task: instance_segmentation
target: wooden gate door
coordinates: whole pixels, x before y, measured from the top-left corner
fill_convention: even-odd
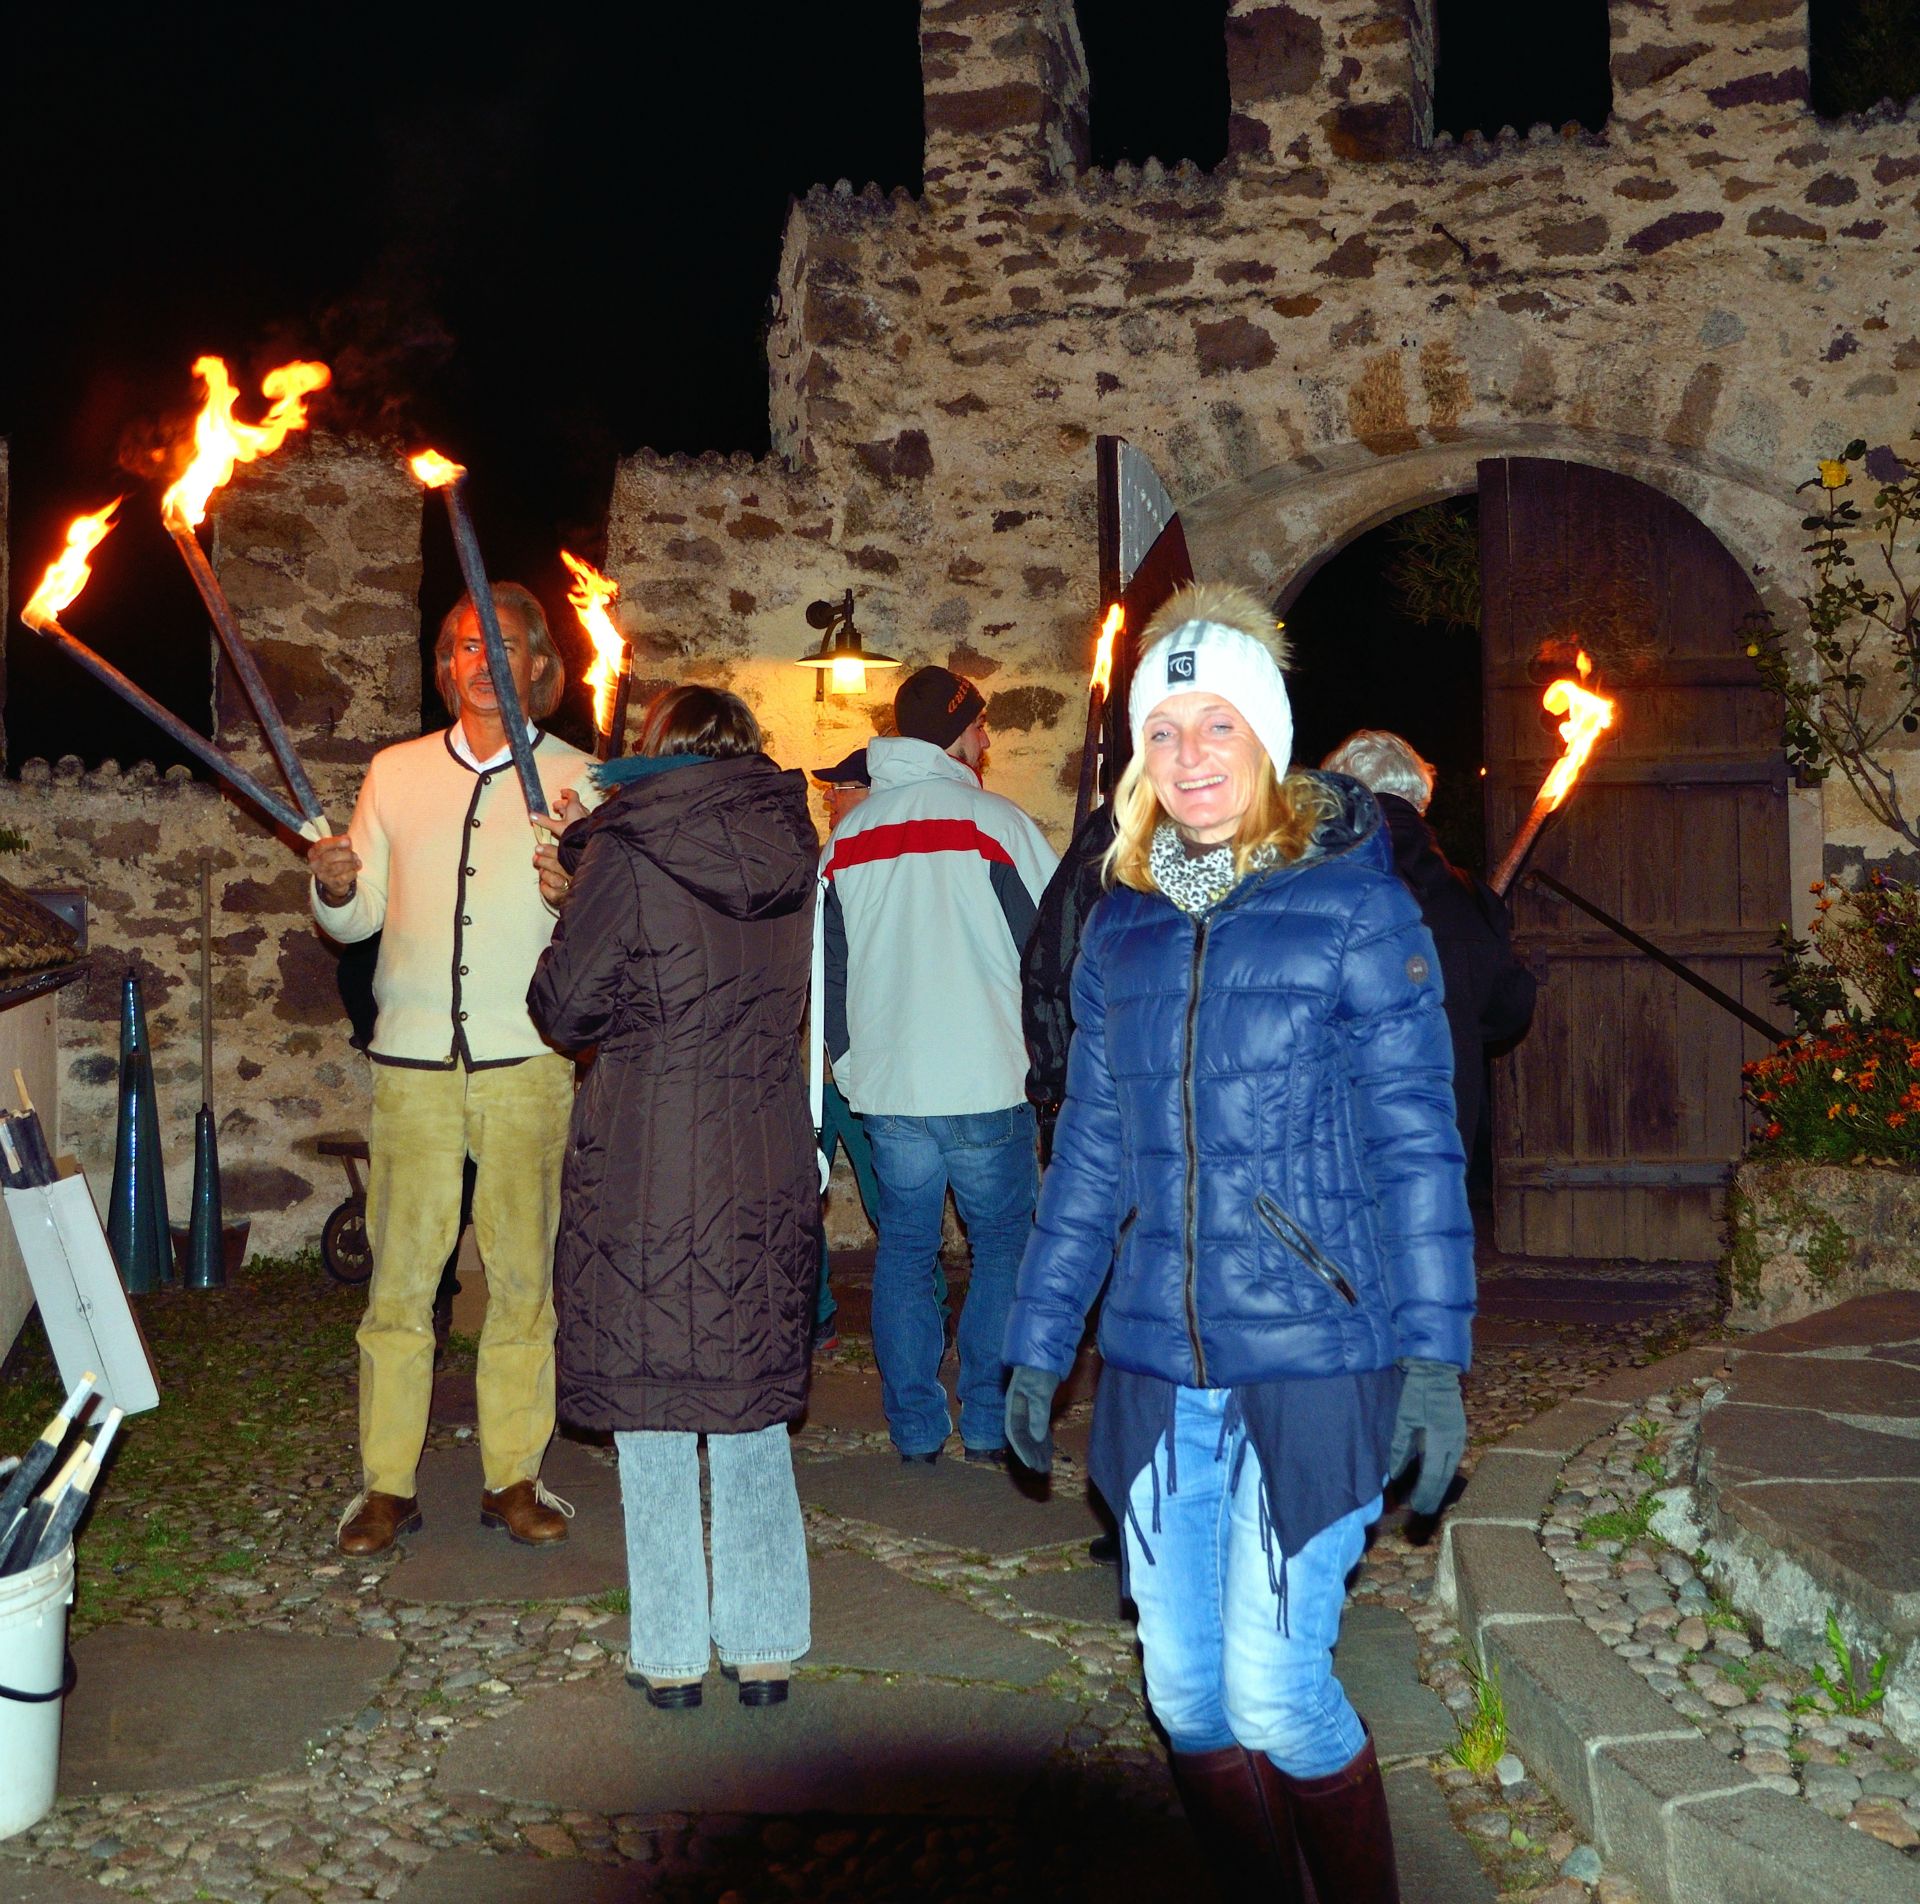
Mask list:
[[[1561,741],[1539,706],[1543,687],[1585,647],[1617,708],[1615,724],[1530,862],[1668,950],[1767,1020],[1781,1018],[1766,981],[1779,923],[1799,918],[1789,887],[1786,786],[1778,704],[1742,653],[1734,631],[1758,600],[1745,573],[1709,531],[1666,495],[1608,471],[1550,460],[1482,462],[1479,472],[1489,864],[1512,837]],[[1707,1260],[1719,1254],[1722,1189],[1742,1146],[1741,1062],[1766,1050],[1766,1039],[1523,874],[1512,897],[1516,945],[1542,982],[1531,1035],[1494,1069],[1496,1242],[1503,1253],[1548,1257]]]

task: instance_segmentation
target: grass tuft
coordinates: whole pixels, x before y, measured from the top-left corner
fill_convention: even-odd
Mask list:
[[[1477,1777],[1489,1776],[1507,1749],[1508,1736],[1506,1716],[1498,1666],[1485,1664],[1470,1652],[1460,1656],[1474,1694],[1474,1705],[1468,1718],[1456,1720],[1459,1736],[1447,1756]]]

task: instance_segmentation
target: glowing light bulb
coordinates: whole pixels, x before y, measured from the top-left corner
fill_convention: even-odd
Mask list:
[[[831,692],[846,694],[863,694],[866,684],[866,666],[864,660],[857,656],[835,657],[831,664],[829,688]]]

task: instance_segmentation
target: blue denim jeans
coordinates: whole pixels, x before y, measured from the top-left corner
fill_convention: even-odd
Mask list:
[[[707,1436],[711,1507],[712,1595],[709,1601],[699,1482],[698,1436],[690,1432],[631,1431],[615,1433],[629,1563],[631,1666],[651,1679],[692,1679],[705,1675],[712,1646],[726,1665],[791,1662],[810,1646],[810,1587],[804,1531],[784,1422],[760,1430]]]
[[[929,1117],[865,1116],[878,1188],[878,1236],[872,1298],[873,1340],[891,1438],[905,1456],[938,1451],[953,1425],[937,1375],[945,1346],[942,1304],[935,1288],[945,1197],[950,1186],[970,1240],[971,1274],[958,1328],[960,1427],[965,1446],[991,1450],[1005,1445],[1002,1343],[1020,1261],[1031,1225],[1038,1189],[1035,1121],[1029,1104],[991,1112]]]
[[[821,1147],[830,1168],[838,1148],[844,1148],[855,1178],[858,1195],[869,1220],[877,1227],[878,1192],[874,1177],[871,1149],[861,1120],[832,1079],[825,1080],[822,1111]],[[821,1230],[818,1282],[813,1327],[816,1339],[829,1335],[837,1304],[831,1290],[829,1253],[824,1224]]]
[[[1131,1490],[1134,1515],[1122,1518],[1150,1705],[1177,1753],[1203,1753],[1234,1744],[1265,1753],[1282,1771],[1299,1778],[1325,1777],[1350,1763],[1365,1742],[1363,1727],[1331,1667],[1349,1573],[1363,1552],[1366,1528],[1383,1510],[1378,1497],[1323,1530],[1285,1560],[1285,1630],[1260,1523],[1260,1468],[1251,1446],[1232,1486],[1245,1429],[1221,1436],[1229,1391],[1181,1388],[1177,1395],[1174,1427],[1177,1493],[1167,1488],[1167,1450],[1164,1438]],[[1151,1565],[1132,1522],[1136,1515],[1152,1555]],[[1154,1531],[1156,1482],[1159,1528]]]

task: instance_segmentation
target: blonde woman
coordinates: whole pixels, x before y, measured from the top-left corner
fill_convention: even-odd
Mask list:
[[[1049,1465],[1051,1393],[1072,1362],[1092,1299],[1106,1282],[1091,1475],[1122,1516],[1127,1587],[1138,1607],[1147,1688],[1189,1816],[1229,1898],[1301,1899],[1303,1862],[1321,1898],[1375,1904],[1398,1898],[1385,1796],[1371,1741],[1330,1668],[1345,1591],[1388,1477],[1419,1452],[1415,1508],[1435,1512],[1465,1444],[1459,1378],[1468,1361],[1473,1297],[1472,1243],[1435,949],[1393,864],[1374,797],[1344,776],[1288,772],[1293,727],[1269,614],[1238,589],[1182,589],[1148,625],[1129,704],[1134,756],[1116,791],[1108,891],[1086,927],[1075,972],[1067,1094],[1007,1332],[1009,1442],[1030,1467]]]

